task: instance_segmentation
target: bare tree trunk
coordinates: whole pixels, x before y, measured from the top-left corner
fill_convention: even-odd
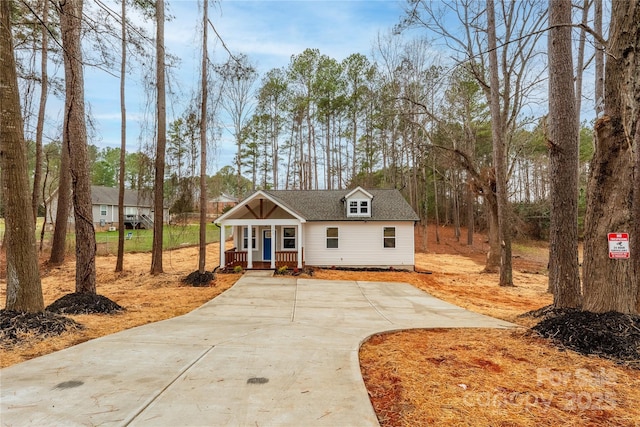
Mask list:
[[[3,0],[0,4],[0,85],[1,89],[0,94],[0,169],[5,215],[6,227],[4,245],[6,249],[6,309],[25,312],[40,312],[44,310],[44,304],[38,264],[35,235],[35,225],[29,199],[29,183],[27,173],[26,146],[23,134],[23,125],[20,106],[16,68],[10,22],[10,3]]]
[[[475,198],[472,191],[469,188],[467,191],[467,245],[472,247],[474,240],[474,223],[475,225],[474,216],[474,206]]]
[[[591,0],[584,0],[582,7],[582,17],[581,24],[584,26],[581,28],[579,42],[576,68],[575,79],[576,125],[578,130],[578,137],[575,142],[579,145],[579,134],[581,118],[582,90],[584,59],[584,54],[586,39],[586,32],[585,27],[588,25],[589,11]],[[569,37],[571,34],[569,31]]]
[[[453,205],[453,215],[455,235],[456,241],[459,242],[461,234],[460,225],[460,212],[458,188],[458,171],[454,170],[452,173],[452,187]]]
[[[604,47],[598,38],[594,41],[595,45],[595,101],[596,117],[600,117],[603,113],[604,109]],[[601,36],[603,33],[602,17],[603,13],[603,7],[602,0],[595,0],[594,15],[594,31]]]
[[[59,185],[58,185],[55,223],[50,257],[48,262],[52,265],[59,265],[63,263],[66,255],[66,238],[70,213],[71,199],[71,181],[68,134],[63,133],[60,163]],[[63,128],[67,128],[67,117],[64,117],[64,121]]]
[[[579,308],[581,303],[580,283],[578,263],[578,186],[578,128],[576,121],[578,104],[575,100],[572,58],[571,24],[571,0],[552,0],[549,4],[549,13],[550,27],[548,41],[549,69],[549,90],[548,141],[551,184],[551,215],[549,261],[549,289],[553,290],[555,308]]]
[[[66,96],[65,101],[65,114],[68,118],[64,131],[67,135],[72,182],[74,215],[76,235],[76,292],[96,294],[96,277],[95,260],[96,250],[95,231],[93,223],[91,194],[84,101],[84,83],[81,46],[80,47],[81,24],[83,4],[82,0],[67,0],[59,3],[62,42],[64,47],[65,81]]]
[[[435,225],[435,230],[436,244],[440,244],[439,228],[440,224],[439,217],[438,194],[437,180],[435,164],[435,157],[433,160],[433,167],[432,171],[434,191],[434,200],[435,220],[436,224]]]
[[[163,272],[163,240],[164,210],[164,181],[166,146],[166,95],[165,78],[164,13],[164,0],[158,0],[156,3],[156,23],[157,27],[156,40],[156,69],[157,79],[156,83],[157,93],[157,136],[155,166],[154,189],[154,217],[151,274],[155,275]]]
[[[498,223],[498,232],[500,237],[501,253],[500,275],[499,286],[513,286],[512,271],[510,222],[509,206],[507,190],[506,157],[506,146],[505,146],[500,108],[500,91],[498,70],[497,47],[494,4],[493,0],[487,0],[487,18],[489,58],[490,88],[490,99],[491,123],[493,143],[493,160],[495,168]]]
[[[485,196],[486,208],[486,212],[488,216],[488,223],[489,229],[488,233],[489,247],[489,251],[487,254],[487,260],[483,271],[489,273],[494,273],[500,271],[501,259],[501,250],[499,226],[498,215],[498,207],[495,192],[495,185],[492,185],[491,192],[487,192]]]
[[[49,1],[42,1],[41,34],[42,51],[41,52],[41,89],[39,107],[36,129],[36,152],[34,170],[34,176],[32,198],[33,217],[35,222],[37,217],[41,182],[43,150],[43,132],[45,115],[48,92],[48,75],[47,71],[48,45],[48,30],[46,27],[48,21]]]
[[[583,309],[598,312],[614,311],[624,313],[637,313],[640,280],[634,267],[639,261],[631,259],[610,259],[607,244],[607,233],[628,232],[631,237],[640,233],[640,222],[633,215],[639,207],[633,205],[638,198],[633,187],[637,183],[636,156],[632,152],[639,149],[637,135],[640,105],[640,55],[634,54],[640,46],[640,32],[637,27],[640,20],[640,1],[615,1],[612,8],[607,59],[605,73],[604,115],[596,121],[596,148],[592,162],[588,188],[583,267],[584,299]],[[631,257],[637,258],[640,254],[631,252]]]
[[[120,81],[120,97],[121,119],[121,147],[119,163],[119,183],[118,206],[118,242],[117,257],[115,271],[119,272],[123,271],[124,245],[125,230],[124,217],[125,174],[126,144],[126,121],[127,117],[126,112],[125,91],[126,69],[126,62],[127,58],[126,49],[127,40],[126,27],[126,2],[122,0],[121,9],[121,17],[122,21],[121,36],[121,58]]]
[[[41,187],[41,195],[43,202],[44,215],[44,219],[41,227],[40,234],[39,246],[38,251],[43,252],[44,238],[47,224],[47,220],[49,212],[49,206],[47,202],[46,191],[49,173],[49,158],[48,153],[44,155],[46,168],[45,166],[43,185]]]
[[[639,111],[636,119],[635,146],[635,161],[633,185],[633,210],[632,217],[634,220],[631,238],[631,245],[630,250],[633,255],[634,271],[636,281],[640,280],[640,113]],[[637,300],[636,307],[636,312],[640,314],[640,286],[637,286],[636,295]]]
[[[200,274],[205,274],[206,256],[206,227],[207,223],[206,218],[207,209],[206,184],[206,158],[207,136],[207,78],[208,54],[207,50],[208,34],[208,0],[203,0],[203,27],[202,56],[201,99],[200,136],[201,151],[200,154],[200,217],[199,250],[199,260],[198,269]]]

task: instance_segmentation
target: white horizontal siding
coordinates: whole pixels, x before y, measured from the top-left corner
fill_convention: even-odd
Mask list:
[[[305,261],[306,265],[323,266],[379,267],[388,267],[412,269],[414,265],[414,229],[413,222],[351,221],[349,222],[312,222],[304,224],[304,248]],[[326,249],[326,227],[339,227],[339,241],[337,249]],[[383,227],[396,227],[396,248],[387,248],[383,247]]]

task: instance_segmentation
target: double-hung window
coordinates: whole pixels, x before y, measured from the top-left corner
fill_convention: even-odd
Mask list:
[[[339,246],[339,231],[337,227],[328,227],[326,230],[326,248],[338,248]]]
[[[100,205],[100,215],[103,216],[107,216],[107,205]]]
[[[383,230],[383,247],[386,248],[395,248],[396,246],[396,228],[394,227],[384,227]]]
[[[296,227],[283,227],[283,238],[282,245],[284,250],[291,249],[296,249]]]
[[[243,230],[243,249],[248,249],[248,236],[249,232],[248,231],[248,227],[244,227]],[[252,236],[251,241],[252,239],[252,249],[256,249],[256,232],[255,228],[251,227],[252,232]]]

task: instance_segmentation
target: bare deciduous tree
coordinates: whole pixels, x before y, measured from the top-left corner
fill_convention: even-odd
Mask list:
[[[504,118],[501,110],[499,77],[497,53],[497,45],[495,21],[495,13],[493,0],[487,0],[488,43],[490,94],[490,101],[491,123],[493,143],[493,158],[496,182],[497,214],[501,253],[500,274],[499,286],[513,286],[512,272],[511,239],[509,206],[507,188],[507,162],[506,157],[507,153],[502,124]]]
[[[48,90],[48,74],[47,70],[48,62],[48,28],[46,27],[48,23],[49,1],[43,0],[41,3],[42,10],[41,25],[41,42],[42,46],[41,55],[41,73],[40,77],[41,83],[41,88],[36,130],[36,151],[34,171],[32,199],[32,206],[34,219],[37,218],[41,183],[43,156],[43,139],[44,123]]]

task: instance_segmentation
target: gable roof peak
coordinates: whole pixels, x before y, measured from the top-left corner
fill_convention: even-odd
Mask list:
[[[374,196],[371,193],[360,186],[358,186],[356,187],[344,196],[345,199],[347,199],[354,195],[355,193],[360,192],[365,194],[369,199],[373,199]]]

